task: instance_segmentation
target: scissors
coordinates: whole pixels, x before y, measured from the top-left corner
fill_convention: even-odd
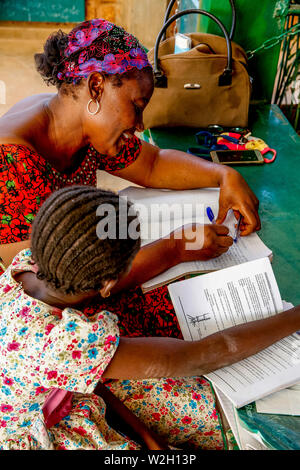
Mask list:
[[[212,161],[210,154],[211,151],[216,150],[229,150],[226,146],[218,143],[218,136],[210,131],[200,131],[195,134],[196,140],[199,146],[200,147],[189,147],[186,152],[198,156],[207,160]]]

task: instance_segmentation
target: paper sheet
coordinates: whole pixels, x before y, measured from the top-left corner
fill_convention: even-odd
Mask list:
[[[205,224],[211,223],[206,214],[206,208],[211,206],[216,218],[218,213],[219,188],[213,188],[179,191],[134,188],[130,187],[120,192],[121,195],[126,196],[135,203],[137,210],[147,207],[148,211],[142,210],[140,214],[142,246],[169,234],[173,230],[186,224],[194,223]],[[181,263],[169,269],[146,282],[142,286],[143,290],[147,291],[181,277],[186,274],[214,271],[264,257],[271,257],[272,253],[260,239],[258,234],[254,233],[246,237],[240,237],[237,243],[233,244],[227,252],[217,258],[205,261],[197,261]],[[229,229],[231,236],[235,231],[236,218],[230,210],[224,223]],[[168,207],[174,208],[169,212]],[[175,207],[180,210],[175,211]]]
[[[300,416],[300,381],[299,383],[275,393],[268,396],[262,399],[256,401],[256,411],[260,413],[275,414],[280,414],[289,415]],[[284,310],[288,309],[293,308],[293,304],[283,301],[283,306]]]
[[[251,321],[266,318],[282,311],[283,306],[277,284],[268,258],[264,258],[230,268],[172,284],[168,286],[184,339],[189,340],[198,340],[212,334],[230,327]],[[205,375],[210,380],[226,394],[234,404],[238,408],[281,389],[294,384],[300,380],[300,336],[295,334],[285,338],[260,352],[234,364]]]
[[[291,387],[272,394],[265,398],[256,401],[256,409],[258,413],[277,414],[289,415],[300,416],[300,387],[298,384],[297,388]]]
[[[238,445],[241,450],[270,450],[263,442],[259,435],[251,433],[244,429],[240,422],[238,415],[235,408],[230,400],[216,387],[214,387],[215,392],[219,400],[220,404],[229,424]]]

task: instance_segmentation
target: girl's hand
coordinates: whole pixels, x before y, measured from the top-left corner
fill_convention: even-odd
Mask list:
[[[174,255],[176,256],[178,263],[182,262],[198,260],[206,260],[217,257],[226,252],[233,243],[233,239],[228,234],[229,231],[227,227],[221,225],[211,224],[204,225],[196,224],[189,224],[175,230],[172,234],[172,238],[175,243],[175,248]]]
[[[243,237],[255,231],[260,230],[261,226],[258,210],[259,202],[255,195],[241,175],[236,171],[231,168],[227,168],[224,172],[220,186],[219,211],[216,223],[221,225],[224,221],[229,209],[233,209],[235,215],[237,219],[242,215],[242,220],[240,226],[240,233]]]

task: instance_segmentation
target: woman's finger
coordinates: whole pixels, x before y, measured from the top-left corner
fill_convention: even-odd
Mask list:
[[[216,221],[217,224],[222,224],[226,218],[229,207],[223,206],[222,202],[220,200],[219,203],[219,208],[218,215]]]
[[[240,208],[238,209],[240,210],[234,209],[235,216],[239,216],[242,215],[242,218],[240,226],[240,231],[243,236],[247,235],[255,231],[260,229],[261,225],[259,216],[257,211],[251,207],[244,206]]]
[[[243,222],[240,227],[240,231],[242,236],[245,236],[257,230],[257,227],[260,227],[260,221],[259,219],[253,211],[248,210],[243,216]]]

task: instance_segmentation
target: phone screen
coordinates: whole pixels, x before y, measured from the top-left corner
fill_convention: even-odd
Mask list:
[[[260,161],[257,155],[254,150],[244,150],[242,151],[216,151],[216,153],[220,162],[234,162],[245,162],[256,161],[256,162]]]

